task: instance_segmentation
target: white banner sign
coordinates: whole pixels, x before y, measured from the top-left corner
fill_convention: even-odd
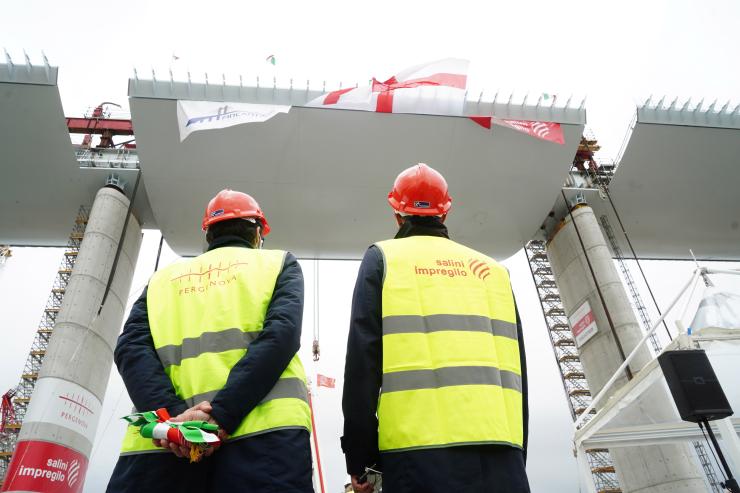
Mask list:
[[[288,113],[291,107],[287,105],[278,105],[200,101],[178,100],[177,115],[181,142],[185,140],[192,132],[211,129],[218,129],[246,123],[265,122],[279,113]]]
[[[593,313],[591,310],[589,302],[585,301],[569,318],[569,320],[577,346],[580,347],[597,333],[598,330]]]
[[[95,395],[79,385],[66,380],[53,377],[40,378],[36,385],[24,422],[33,422],[48,423],[67,428],[84,436],[93,444],[100,415],[102,404]]]

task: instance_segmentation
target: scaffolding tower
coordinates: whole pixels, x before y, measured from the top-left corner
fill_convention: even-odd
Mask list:
[[[546,252],[545,242],[540,240],[531,240],[524,247],[552,345],[571,414],[574,421],[584,412],[591,402],[591,395],[575,343]],[[598,493],[622,493],[619,484],[611,458],[607,449],[587,449],[587,457]]]
[[[0,422],[0,487],[3,482],[17,442],[19,432],[31,399],[61,305],[82,241],[89,214],[87,207],[81,206],[79,210],[51,291],[28,356],[18,385],[3,395],[3,403],[2,422]]]

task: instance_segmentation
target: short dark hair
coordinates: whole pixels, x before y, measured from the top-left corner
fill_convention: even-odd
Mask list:
[[[247,241],[251,244],[255,244],[258,239],[257,234],[257,228],[260,224],[257,222],[237,218],[222,221],[215,223],[209,226],[206,233],[206,239],[209,245],[215,240],[221,237],[228,236],[235,236],[243,239]]]

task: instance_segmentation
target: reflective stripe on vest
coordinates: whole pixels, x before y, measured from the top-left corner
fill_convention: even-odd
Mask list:
[[[185,262],[175,264],[159,271],[150,280],[147,296],[149,322],[155,349],[178,396],[192,406],[204,400],[211,400],[225,384],[232,367],[247,353],[249,345],[259,337],[278,276],[283,266],[285,252],[274,250],[256,250],[238,247],[222,247]],[[291,361],[272,390],[246,417],[230,437],[234,439],[282,428],[311,428],[305,372],[297,354]],[[128,427],[121,454],[156,451],[150,440],[141,438],[135,427]]]
[[[444,447],[469,444],[505,444],[521,448],[523,440],[522,383],[514,301],[507,271],[491,258],[445,238],[424,236],[377,242],[384,257],[385,272],[382,295],[383,367],[382,389],[378,409],[380,451],[387,451]]]

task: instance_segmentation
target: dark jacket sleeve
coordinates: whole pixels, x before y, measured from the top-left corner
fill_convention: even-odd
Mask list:
[[[373,246],[367,250],[360,266],[353,297],[346,357],[342,407],[344,416],[344,434],[341,441],[346,460],[347,472],[352,475],[362,475],[365,467],[377,464],[379,460],[378,441],[378,423],[376,412],[382,379],[382,288],[384,269],[382,254],[377,247]]]
[[[299,349],[302,323],[304,292],[304,282],[301,268],[294,256],[287,252],[282,270],[277,279],[271,302],[268,308],[261,333],[250,345],[246,355],[232,367],[225,386],[218,392],[212,401],[212,416],[221,427],[229,434],[233,433],[244,418],[253,410],[275,385],[279,378]]]
[[[121,334],[118,339],[114,354],[114,360],[132,401],[138,411],[149,411],[164,407],[174,416],[184,411],[187,407],[186,403],[176,395],[172,382],[166,373],[155,350],[148,319],[147,302],[147,288],[134,304]]]
[[[526,463],[528,442],[528,421],[529,417],[528,404],[528,384],[526,358],[521,320],[516,305],[516,301],[514,301],[515,306],[518,342],[519,347],[522,390],[523,436],[523,450],[525,463]]]

